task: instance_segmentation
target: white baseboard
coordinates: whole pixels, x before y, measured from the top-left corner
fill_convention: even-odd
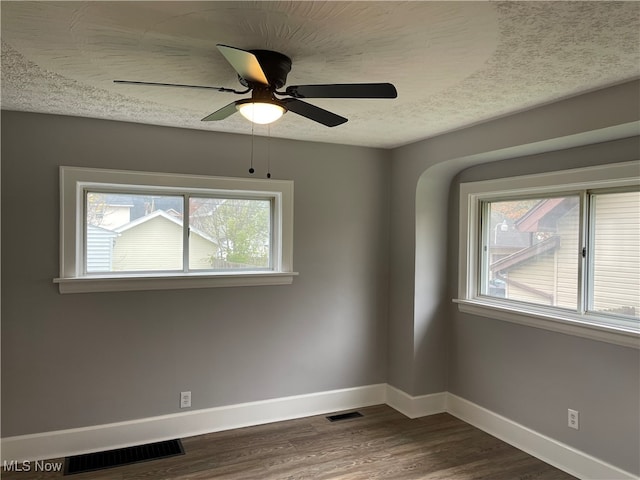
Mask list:
[[[177,438],[181,438],[208,433],[322,414],[385,403],[386,393],[386,384],[366,386],[238,404],[102,425],[3,438],[1,446],[2,460],[32,461],[58,458]]]
[[[414,397],[409,395],[402,391],[390,385],[387,385],[386,394],[386,404],[393,408],[399,412],[410,418],[416,418],[445,412],[447,393],[443,392]]]
[[[549,464],[579,478],[587,480],[638,480],[638,477],[596,458],[558,441],[537,432],[453,394],[447,392],[446,411],[464,421]]]
[[[96,426],[3,438],[1,445],[1,461],[30,461],[52,459],[74,455],[214,432],[358,408],[385,403],[410,418],[414,418],[446,412],[566,472],[583,479],[604,480],[640,480],[636,476],[510,420],[453,394],[445,392],[419,396],[411,396],[396,388],[386,384],[373,385],[232,405]]]

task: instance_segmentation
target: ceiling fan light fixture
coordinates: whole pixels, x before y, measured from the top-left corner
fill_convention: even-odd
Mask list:
[[[254,123],[261,124],[269,124],[279,119],[287,111],[284,107],[278,104],[269,102],[258,102],[248,101],[237,104],[236,108],[245,118]]]

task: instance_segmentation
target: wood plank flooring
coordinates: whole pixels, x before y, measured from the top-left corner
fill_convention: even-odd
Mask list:
[[[248,480],[340,479],[345,480],[410,480],[417,479],[440,480],[567,480],[573,477],[447,414],[441,414],[410,420],[385,404],[359,409],[363,417],[330,423],[323,415],[182,439],[185,455],[89,473],[77,474],[66,477],[71,480],[205,480],[211,479]],[[32,472],[2,472],[2,480],[46,480],[63,477],[62,473],[37,473]]]

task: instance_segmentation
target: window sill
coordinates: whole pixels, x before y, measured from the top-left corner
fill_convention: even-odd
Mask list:
[[[459,311],[476,315],[567,334],[633,348],[640,349],[640,330],[618,326],[610,326],[590,321],[588,316],[576,318],[570,314],[539,312],[528,309],[520,309],[516,307],[499,305],[491,302],[476,300],[454,299],[453,301],[458,304]]]
[[[120,277],[110,276],[99,276],[68,278],[56,278],[52,281],[58,284],[60,294],[127,291],[186,289],[224,287],[282,285],[291,284],[298,272],[253,272],[238,274],[218,274],[160,275],[145,275]]]

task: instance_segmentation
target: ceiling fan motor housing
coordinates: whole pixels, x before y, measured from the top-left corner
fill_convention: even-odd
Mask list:
[[[259,64],[268,80],[272,90],[279,89],[285,85],[288,73],[291,71],[292,62],[290,58],[285,55],[278,52],[267,50],[249,50],[258,60]],[[240,83],[247,87],[251,87],[247,81],[239,76]]]

